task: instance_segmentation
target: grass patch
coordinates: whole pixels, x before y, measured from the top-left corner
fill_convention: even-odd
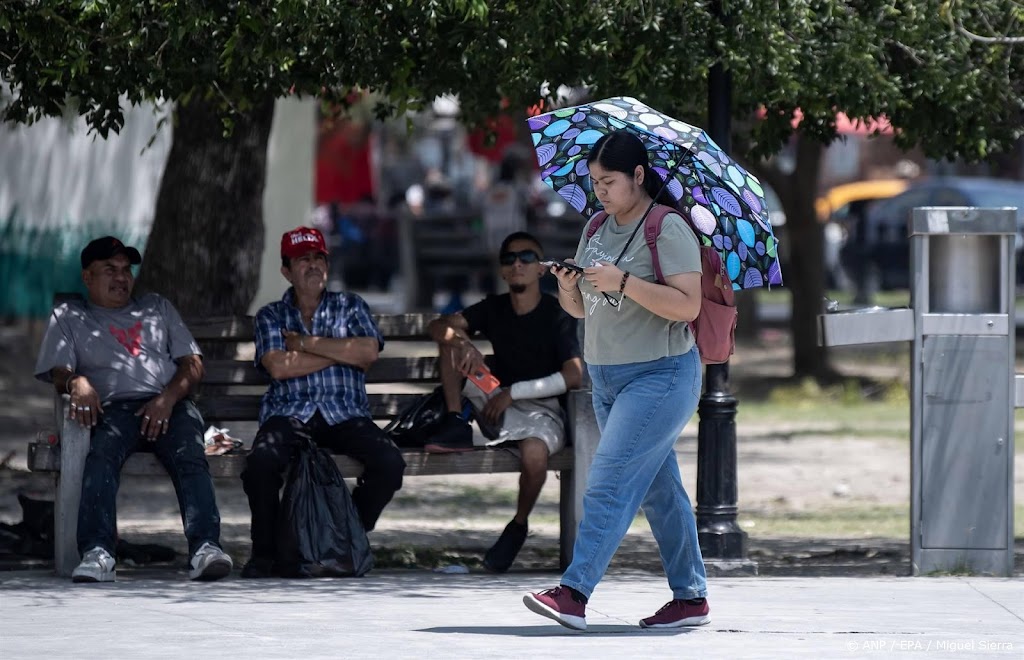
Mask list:
[[[767,433],[777,430],[780,435],[790,436],[811,435],[815,436],[900,438],[909,442],[910,434],[910,422],[908,409],[876,404],[870,404],[799,409],[787,409],[780,414],[777,407],[763,403],[741,404],[737,418],[740,423],[755,423]]]
[[[768,403],[778,406],[802,408],[816,408],[824,404],[837,404],[843,406],[853,406],[869,403],[891,404],[900,407],[909,406],[909,396],[906,386],[899,380],[882,381],[866,387],[856,379],[848,379],[832,385],[823,386],[812,378],[806,378],[793,385],[781,385],[773,389],[768,396]]]
[[[898,380],[881,381],[867,388],[853,378],[833,385],[823,386],[809,378],[795,384],[778,386],[772,389],[766,399],[745,399],[739,394],[740,402],[737,411],[737,422],[759,426],[767,431],[775,429],[787,435],[804,435],[902,438],[910,442],[910,395],[907,387]],[[1024,451],[1024,408],[1014,410],[1014,438],[1016,451]]]
[[[738,407],[737,422],[756,424],[767,430],[774,428],[787,429],[799,428],[800,432],[819,434],[892,436],[908,438],[910,425],[909,410],[910,403],[906,388],[901,382],[895,380],[877,383],[867,387],[854,378],[826,387],[809,378],[793,384],[776,386],[764,400],[743,399]]]
[[[752,537],[839,538],[891,538],[904,540],[910,537],[910,515],[908,505],[839,508],[797,512],[777,511],[739,511],[738,524]],[[1016,503],[1014,510],[1014,538],[1024,538],[1024,503]]]
[[[471,569],[482,569],[482,557],[478,554],[463,553],[444,549],[419,546],[403,546],[373,548],[375,567],[382,569],[408,568],[413,569],[431,569],[444,566],[461,564]]]
[[[886,307],[893,307],[908,306],[910,302],[910,290],[881,291],[875,295],[873,304]],[[774,304],[790,304],[792,299],[792,292],[784,287],[758,290],[756,295],[759,302]],[[825,293],[830,300],[837,300],[843,307],[853,305],[853,292],[832,290]]]
[[[908,539],[910,534],[909,504],[892,506],[857,507],[796,512],[780,511],[740,511],[738,522],[741,528],[753,537],[846,538],[883,538]]]
[[[399,491],[393,499],[391,506],[395,508],[415,508],[427,505],[439,513],[459,515],[476,510],[485,510],[491,508],[514,510],[519,492],[514,489],[482,488],[476,486],[459,484],[458,486],[450,486],[438,491],[420,490],[415,492]]]

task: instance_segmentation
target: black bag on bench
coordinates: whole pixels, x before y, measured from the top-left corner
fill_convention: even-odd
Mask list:
[[[427,443],[439,426],[447,411],[442,387],[438,386],[433,391],[418,398],[405,409],[383,429],[399,448],[421,448]]]
[[[286,577],[361,577],[373,567],[373,559],[368,539],[346,484],[332,456],[327,450],[320,448],[310,439],[301,447],[290,467],[283,497],[279,527],[278,564],[282,575]]]

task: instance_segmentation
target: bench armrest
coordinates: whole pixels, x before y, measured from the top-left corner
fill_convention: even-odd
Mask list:
[[[568,419],[567,427],[568,439],[573,455],[573,469],[567,474],[563,473],[561,478],[560,511],[561,528],[560,532],[561,564],[563,569],[567,568],[572,559],[572,551],[575,543],[577,528],[583,516],[583,501],[589,469],[595,455],[600,438],[598,427],[592,405],[592,394],[590,389],[576,389],[568,391]]]

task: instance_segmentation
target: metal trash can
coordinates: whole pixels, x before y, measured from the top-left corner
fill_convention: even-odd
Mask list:
[[[911,309],[885,310],[855,310],[819,316],[820,341],[828,346],[911,340],[911,561],[914,575],[943,571],[1010,576],[1013,569],[1013,501],[1014,409],[1024,396],[1017,392],[1014,368],[1016,324],[1015,315],[1015,257],[1016,215],[1013,209],[914,208],[909,226],[912,270]]]
[[[1015,259],[1016,213],[1009,209],[923,208],[913,210],[911,221],[912,304],[915,320],[915,335],[912,347],[911,482],[912,561],[914,574],[942,571],[965,571],[982,574],[1011,575],[1013,567],[1013,502],[1015,310]]]

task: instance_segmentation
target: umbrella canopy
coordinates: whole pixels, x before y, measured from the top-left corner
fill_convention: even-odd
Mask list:
[[[615,97],[593,103],[557,110],[528,119],[542,179],[584,216],[589,217],[602,208],[592,189],[586,160],[594,144],[604,135],[619,130],[628,130],[645,143],[652,169],[661,176],[680,210],[689,215],[702,243],[713,245],[720,251],[735,289],[758,287],[782,282],[777,253],[778,246],[769,221],[763,190],[759,180],[734,161],[700,128],[672,118],[631,97]]]

